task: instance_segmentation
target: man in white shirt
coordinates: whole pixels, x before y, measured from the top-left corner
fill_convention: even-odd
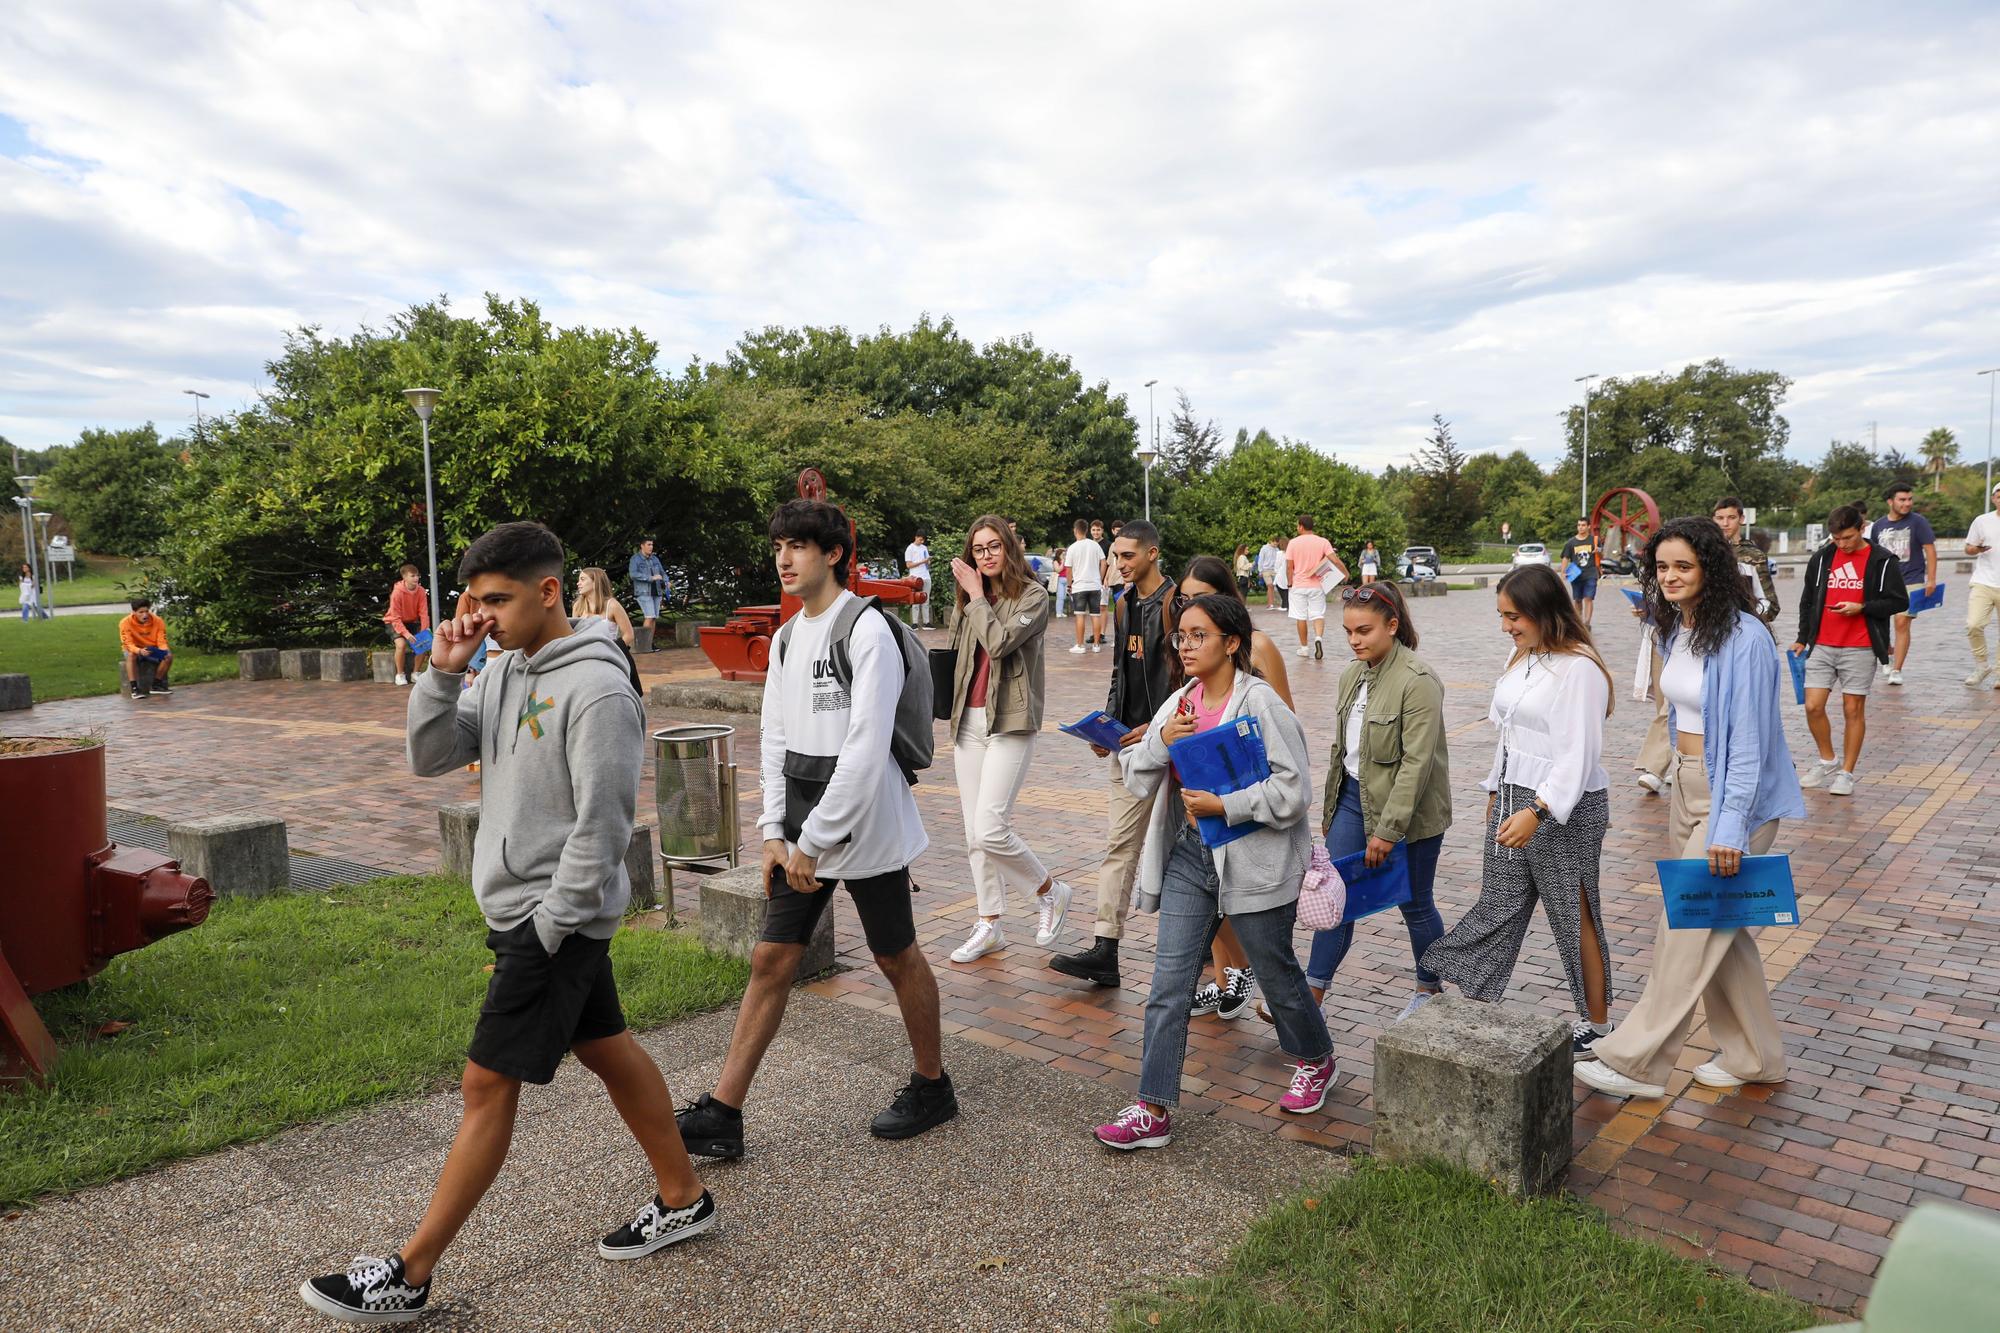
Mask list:
[[[1069,650],[1073,655],[1086,652],[1086,628],[1090,631],[1090,651],[1101,651],[1103,571],[1105,556],[1103,548],[1090,537],[1090,524],[1079,518],[1072,527],[1075,539],[1065,553],[1064,562],[1070,570],[1069,598],[1075,630],[1075,645]]]
[[[1995,486],[1989,497],[1990,509],[1972,521],[1963,551],[1974,559],[1974,569],[1969,583],[1967,633],[1974,661],[1974,671],[1964,682],[1971,687],[1982,686],[1991,674],[1985,631],[1987,623],[2000,613],[2000,486]],[[1995,679],[1995,688],[2000,688],[2000,678]]]
[[[1283,561],[1283,549],[1274,541],[1267,541],[1260,549],[1257,556],[1257,569],[1265,585],[1267,609],[1279,609],[1277,574],[1278,565]]]
[[[904,567],[907,576],[919,577],[922,581],[922,599],[912,607],[911,622],[914,626],[929,627],[932,623],[930,604],[932,573],[926,534],[918,531],[904,553]]]
[[[752,955],[752,972],[717,1086],[676,1117],[690,1153],[733,1158],[743,1155],[741,1107],[768,1045],[777,1033],[803,953],[838,881],[848,888],[874,961],[893,985],[913,1050],[916,1073],[869,1129],[879,1139],[907,1139],[957,1115],[951,1080],[942,1068],[938,988],[916,939],[908,868],[928,843],[908,782],[890,751],[896,711],[906,678],[902,651],[885,612],[862,610],[842,646],[832,638],[854,596],[843,586],[852,543],[845,513],[824,502],[798,499],[779,507],[769,527],[780,585],[804,605],[773,642],[761,708],[762,870],[769,900],[764,927]]]

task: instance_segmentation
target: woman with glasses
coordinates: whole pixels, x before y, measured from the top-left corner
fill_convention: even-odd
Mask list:
[[[1146,1010],[1138,1100],[1094,1132],[1105,1146],[1123,1150],[1165,1147],[1171,1140],[1171,1110],[1178,1103],[1189,1021],[1188,1002],[1220,921],[1229,920],[1261,975],[1282,1048],[1298,1062],[1279,1104],[1286,1111],[1304,1115],[1320,1108],[1336,1073],[1331,1039],[1292,949],[1298,892],[1309,858],[1310,759],[1300,721],[1252,667],[1250,612],[1239,597],[1207,593],[1182,606],[1170,643],[1189,682],[1171,695],[1153,717],[1142,740],[1119,752],[1124,784],[1144,798],[1167,782],[1167,798],[1154,802],[1140,862],[1137,908],[1160,912],[1155,969]],[[1243,718],[1257,719],[1271,776],[1239,791],[1221,794],[1183,788],[1168,748],[1179,741]],[[1196,821],[1209,816],[1252,831],[1213,849],[1205,845]]]
[[[1444,834],[1452,819],[1441,678],[1415,654],[1419,638],[1396,584],[1380,582],[1341,590],[1343,625],[1354,658],[1341,678],[1324,807],[1327,851],[1334,859],[1361,852],[1368,867],[1380,866],[1398,844],[1405,845],[1411,896],[1401,907],[1416,965],[1417,988],[1397,1018],[1406,1018],[1439,990],[1440,979],[1422,965],[1424,954],[1445,932],[1432,892]],[[1316,1000],[1322,1000],[1353,940],[1352,923],[1314,934],[1306,972]]]
[[[1679,518],[1666,523],[1648,544],[1645,559],[1655,572],[1647,596],[1649,618],[1660,630],[1663,657],[1660,686],[1669,703],[1669,731],[1676,747],[1667,855],[1706,861],[1712,875],[1728,878],[1739,873],[1743,856],[1768,853],[1782,819],[1804,817],[1803,798],[1784,734],[1778,687],[1783,668],[1769,630],[1754,613],[1756,599],[1738,570],[1736,550],[1710,518]],[[1775,1082],[1786,1078],[1786,1059],[1760,955],[1749,929],[1671,929],[1663,909],[1656,932],[1652,969],[1638,1003],[1614,1031],[1594,1042],[1591,1060],[1575,1064],[1576,1078],[1614,1096],[1662,1098],[1700,1003],[1719,1053],[1693,1071],[1696,1084],[1731,1091],[1748,1082]]]
[[[1482,786],[1488,793],[1480,898],[1468,913],[1423,955],[1421,964],[1477,1001],[1497,1002],[1504,996],[1538,900],[1550,924],[1578,1016],[1572,1028],[1573,1052],[1581,1057],[1607,1029],[1609,956],[1599,894],[1600,859],[1609,818],[1608,776],[1602,765],[1604,726],[1612,711],[1612,678],[1559,575],[1545,564],[1515,568],[1502,578],[1495,594],[1501,630],[1513,642],[1513,653],[1495,687],[1488,718],[1499,732],[1493,766]]]
[[[1059,937],[1072,888],[1051,876],[1014,827],[1014,804],[1025,782],[1043,717],[1045,682],[1044,641],[1049,619],[1049,593],[1028,572],[1023,545],[1003,517],[987,514],[974,522],[963,552],[949,567],[957,586],[952,642],[956,655],[950,715],[954,763],[979,916],[968,939],[949,956],[954,963],[968,963],[1007,945],[1001,922],[1010,882],[1017,891],[1033,890],[1037,903],[1036,942],[1046,947]]]
[[[1215,1015],[1226,1020],[1239,1019],[1251,1006],[1255,991],[1255,974],[1231,926],[1225,919],[1217,931],[1212,950],[1216,977],[1195,990],[1190,1012],[1194,1016]],[[1203,595],[1233,595],[1225,563],[1215,556],[1200,556],[1191,561],[1169,602],[1168,630],[1175,629],[1181,609]],[[1251,659],[1253,671],[1274,689],[1288,710],[1294,707],[1283,654],[1267,634],[1253,629],[1251,636]],[[1185,677],[1177,654],[1170,658],[1170,682],[1179,688]]]

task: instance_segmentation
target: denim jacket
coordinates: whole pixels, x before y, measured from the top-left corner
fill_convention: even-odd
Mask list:
[[[1785,737],[1779,699],[1780,664],[1775,643],[1762,622],[1748,612],[1739,612],[1737,625],[1720,649],[1703,661],[1702,714],[1704,733],[1704,764],[1712,794],[1707,846],[1745,850],[1755,829],[1774,819],[1805,817],[1805,805]],[[1662,658],[1670,657],[1679,636],[1668,636],[1661,641]],[[1676,710],[1669,706],[1669,734],[1678,742]]]

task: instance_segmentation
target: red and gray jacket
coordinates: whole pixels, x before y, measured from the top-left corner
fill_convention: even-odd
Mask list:
[[[1863,576],[1863,616],[1874,653],[1880,663],[1890,662],[1891,620],[1895,614],[1908,611],[1909,600],[1899,561],[1891,553],[1870,541],[1867,546],[1867,556]],[[1831,569],[1838,548],[1830,540],[1811,556],[1806,567],[1800,603],[1800,627],[1797,641],[1810,648],[1816,643],[1821,624]]]

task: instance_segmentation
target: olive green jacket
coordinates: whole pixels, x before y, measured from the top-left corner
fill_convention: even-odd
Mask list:
[[[992,661],[987,691],[987,726],[990,735],[1034,733],[1042,727],[1045,692],[1044,636],[1050,620],[1050,596],[1041,583],[1030,579],[1018,597],[995,604],[983,598],[968,600],[953,622],[952,645],[957,652],[950,717],[951,735],[956,736],[971,686],[978,647],[984,647]]]
[[[1324,788],[1323,827],[1330,827],[1346,781],[1346,719],[1365,682],[1370,690],[1364,711],[1360,756],[1360,803],[1367,833],[1393,843],[1419,840],[1444,833],[1452,818],[1447,746],[1443,716],[1443,686],[1434,671],[1413,652],[1399,643],[1372,669],[1356,659],[1341,677],[1329,772]]]

